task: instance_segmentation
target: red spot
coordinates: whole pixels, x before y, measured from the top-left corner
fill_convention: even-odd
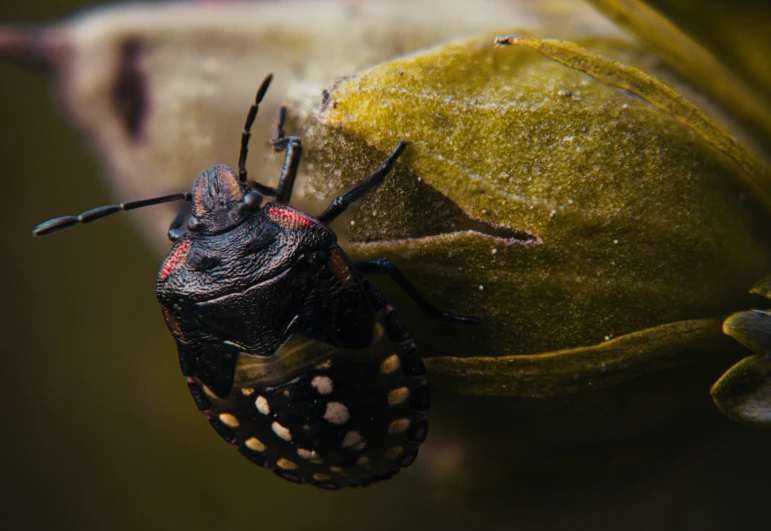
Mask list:
[[[177,248],[171,256],[167,258],[160,272],[159,276],[161,281],[165,281],[175,269],[183,263],[189,252],[191,244],[191,240],[184,240]]]
[[[289,228],[306,228],[317,224],[319,222],[311,217],[305,214],[292,209],[274,206],[267,210],[268,216],[275,222],[284,227]]]

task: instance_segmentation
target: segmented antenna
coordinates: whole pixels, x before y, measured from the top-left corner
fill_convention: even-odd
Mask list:
[[[239,180],[244,184],[247,180],[246,160],[248,153],[248,145],[251,135],[251,128],[258,113],[259,105],[264,97],[273,79],[273,75],[271,72],[263,81],[257,91],[255,98],[255,102],[249,109],[242,134],[238,166],[238,170]]]
[[[188,192],[183,192],[147,199],[123,202],[119,204],[102,206],[82,213],[77,216],[65,216],[49,220],[36,226],[33,232],[33,236],[42,236],[65,229],[78,224],[87,223],[113,214],[120,211],[126,211],[159,204],[181,200],[192,201],[192,193]]]
[[[78,224],[87,223],[113,214],[120,211],[125,211],[179,200],[192,201],[192,193],[184,192],[143,200],[129,201],[114,205],[107,205],[84,212],[77,216],[65,216],[49,220],[38,225],[33,231],[33,236],[42,236],[65,229]],[[251,135],[251,128],[256,118],[259,106],[267,91],[273,79],[273,74],[269,74],[263,81],[257,91],[254,104],[250,107],[242,134],[238,167],[239,180],[243,183],[247,180],[246,160],[248,153],[248,145]],[[254,187],[270,195],[276,195],[274,189],[254,182]]]

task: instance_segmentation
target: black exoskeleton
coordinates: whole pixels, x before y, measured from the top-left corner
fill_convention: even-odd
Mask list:
[[[378,188],[408,144],[400,140],[382,165],[361,184],[337,198],[316,218],[289,206],[302,152],[301,139],[283,134],[286,111],[282,106],[272,146],[287,153],[277,188],[249,181],[246,166],[251,126],[273,76],[268,76],[262,83],[247,117],[241,141],[238,174],[226,165],[217,165],[199,174],[190,192],[96,208],[79,215],[54,219],[38,226],[33,233],[40,236],[117,212],[175,200],[191,201],[191,208],[180,211],[167,232],[174,244],[157,275],[156,293],[169,329],[177,343],[181,368],[196,403],[217,432],[249,459],[285,479],[329,489],[363,485],[386,479],[413,462],[427,434],[429,398],[425,369],[412,337],[388,302],[367,280],[363,273],[388,273],[430,317],[473,324],[479,320],[439,311],[421,296],[404,275],[387,258],[352,264],[327,226],[352,203]],[[263,206],[264,195],[276,198]]]

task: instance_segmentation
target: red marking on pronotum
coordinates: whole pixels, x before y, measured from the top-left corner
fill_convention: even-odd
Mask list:
[[[300,212],[291,209],[273,206],[269,209],[267,213],[272,220],[284,227],[291,228],[302,228],[309,227],[318,223],[316,220]]]
[[[191,240],[184,240],[175,251],[174,254],[169,257],[164,264],[159,274],[160,280],[165,281],[173,271],[176,268],[184,261],[190,249],[191,244]]]

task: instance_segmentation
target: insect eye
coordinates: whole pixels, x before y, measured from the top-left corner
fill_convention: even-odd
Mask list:
[[[193,231],[195,231],[194,232],[198,230],[200,226],[200,222],[196,217],[192,216],[191,216],[187,222],[187,226],[188,230]]]
[[[261,204],[263,200],[263,196],[258,192],[254,191],[250,191],[244,196],[243,203],[244,207],[248,209],[253,209],[258,208]]]

